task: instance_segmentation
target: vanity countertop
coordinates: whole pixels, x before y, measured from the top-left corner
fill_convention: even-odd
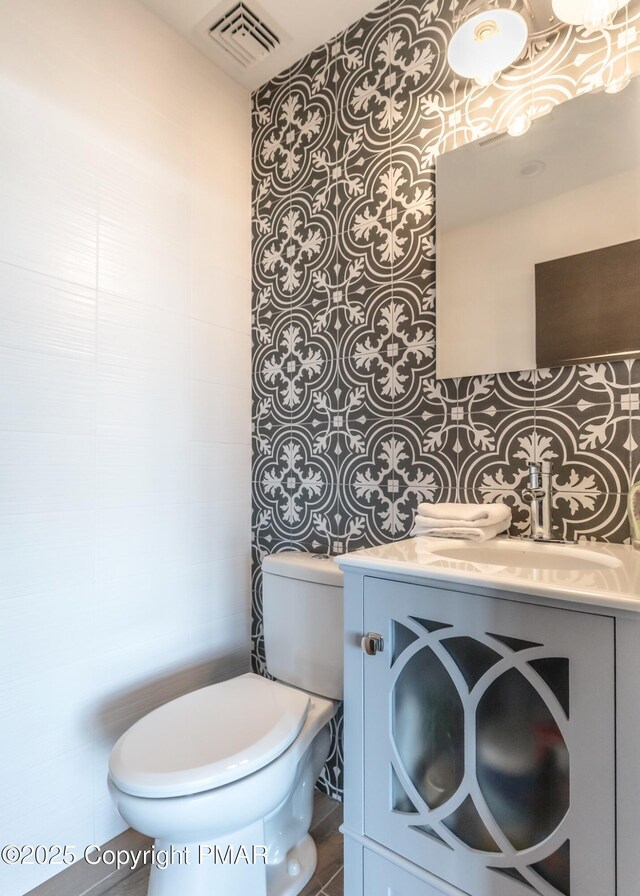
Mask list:
[[[417,537],[349,553],[336,558],[338,565],[345,570],[355,569],[422,578],[432,581],[454,583],[590,605],[640,613],[640,552],[630,546],[591,542],[581,542],[575,545],[537,544],[534,549],[536,557],[542,558],[538,567],[531,559],[531,543],[503,536],[483,545],[441,538]],[[489,557],[493,551],[496,562],[477,562],[478,551],[485,548]],[[552,568],[558,551],[564,557],[569,568]],[[467,547],[477,555],[473,560],[464,557]],[[572,557],[576,557],[576,566],[582,565],[589,568],[570,568]],[[456,559],[442,555],[450,552]]]

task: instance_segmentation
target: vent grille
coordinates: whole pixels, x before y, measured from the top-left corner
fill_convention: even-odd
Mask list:
[[[509,135],[505,132],[494,134],[486,138],[480,139],[477,143],[477,147],[484,147],[492,144],[507,137]]]
[[[280,38],[244,3],[240,2],[221,17],[209,30],[210,37],[243,68],[247,68],[265,57],[280,44]]]

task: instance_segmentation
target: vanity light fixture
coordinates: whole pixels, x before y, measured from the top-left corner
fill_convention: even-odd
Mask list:
[[[509,124],[507,127],[507,133],[513,137],[522,135],[528,131],[532,122],[532,118],[530,112],[523,112],[515,117]]]
[[[611,63],[611,73],[605,83],[604,89],[606,93],[613,94],[618,93],[628,86],[631,80],[631,72],[629,62],[629,40],[625,41],[624,68],[623,72],[618,76],[614,76],[614,71],[615,59]],[[625,10],[625,25],[627,32],[629,27],[628,18],[628,4]]]
[[[628,86],[631,80],[631,73],[627,65],[627,67],[623,73],[623,74],[608,81],[604,88],[606,93],[611,94],[619,93]]]
[[[473,79],[481,86],[487,86],[493,82],[499,73],[517,60],[525,47],[528,37],[528,28],[524,17],[514,10],[495,7],[484,10],[472,15],[463,22],[454,33],[449,43],[447,56],[450,67],[457,74],[466,78]]]
[[[629,0],[552,0],[552,8],[556,17],[564,23],[576,26],[583,26],[591,31],[608,27],[611,23],[616,13],[627,4]]]
[[[534,84],[533,73],[534,57],[533,46],[529,46],[529,103],[528,108],[516,115],[509,123],[507,127],[507,132],[510,136],[515,137],[520,136],[527,132],[531,126],[535,114],[534,103]]]

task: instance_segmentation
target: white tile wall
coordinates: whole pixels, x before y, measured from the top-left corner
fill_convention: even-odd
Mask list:
[[[0,539],[0,842],[88,845],[106,841],[124,828],[111,806],[105,783],[107,756],[116,737],[145,712],[175,695],[248,669],[250,613],[249,540],[250,125],[248,96],[134,0],[0,0]],[[57,869],[38,867],[0,868],[0,893],[21,896]]]

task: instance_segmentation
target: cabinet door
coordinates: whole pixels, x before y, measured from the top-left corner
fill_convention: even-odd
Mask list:
[[[370,837],[473,896],[613,896],[615,889],[614,625],[611,618],[366,577],[364,595],[364,629],[384,635],[384,650],[364,659],[365,779],[365,833]]]
[[[404,869],[395,865],[369,850],[364,850],[364,882],[363,891],[366,896],[443,896],[443,890],[437,890],[432,886],[414,876]],[[466,896],[462,892],[459,896]]]

